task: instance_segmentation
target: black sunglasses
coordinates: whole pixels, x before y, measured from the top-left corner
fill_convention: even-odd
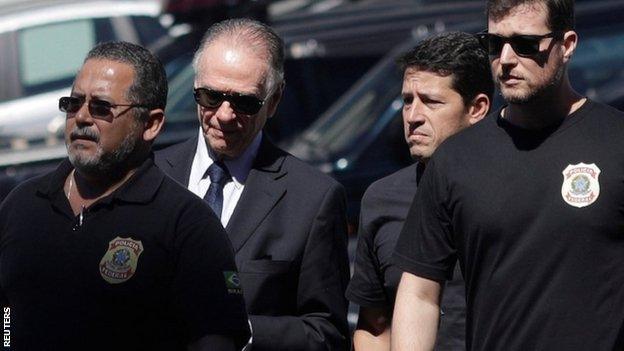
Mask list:
[[[542,35],[516,35],[509,37],[505,37],[495,34],[484,32],[476,33],[476,36],[480,43],[488,52],[492,56],[499,56],[505,43],[509,43],[517,55],[525,57],[533,57],[540,53],[540,44],[543,39],[552,37],[555,40],[559,40],[563,38],[563,32],[552,32]]]
[[[137,107],[150,108],[146,105],[140,104],[114,104],[107,101],[94,99],[89,99],[88,106],[89,112],[93,118],[105,119],[109,119],[112,113],[112,109],[119,107],[127,107],[132,108]],[[76,113],[85,102],[85,98],[73,97],[61,97],[59,100],[59,110],[66,113]],[[118,115],[118,116],[124,113],[125,111]]]
[[[196,102],[200,105],[207,108],[218,108],[224,101],[228,101],[236,112],[248,115],[252,115],[258,113],[264,104],[265,101],[253,95],[247,95],[236,93],[232,93],[232,94],[214,90],[207,88],[194,88],[194,97]]]

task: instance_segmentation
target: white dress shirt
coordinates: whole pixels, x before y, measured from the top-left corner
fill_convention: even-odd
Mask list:
[[[223,160],[232,178],[224,185],[223,194],[223,206],[221,216],[221,223],[225,228],[233,213],[237,203],[244,189],[245,183],[251,169],[259,148],[262,137],[262,132],[259,132],[251,143],[239,157],[235,159],[230,159],[224,158]],[[199,197],[203,198],[207,191],[210,185],[210,180],[208,176],[204,177],[208,168],[214,161],[216,157],[213,151],[208,148],[205,141],[201,127],[200,126],[199,131],[198,143],[192,164],[188,185],[188,189]]]

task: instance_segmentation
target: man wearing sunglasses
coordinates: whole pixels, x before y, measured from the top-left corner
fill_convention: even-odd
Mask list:
[[[247,318],[231,246],[218,220],[206,204],[167,176],[154,165],[150,147],[163,125],[167,91],[166,73],[156,57],[140,46],[123,42],[111,42],[98,45],[90,51],[75,79],[70,96],[59,99],[59,108],[66,113],[65,139],[69,158],[61,163],[55,171],[25,182],[10,194],[0,207],[0,299],[6,316],[10,314],[10,344],[18,350],[239,350],[249,337]]]
[[[349,336],[346,318],[347,304],[344,294],[349,275],[346,248],[345,194],[341,185],[273,145],[262,131],[267,119],[275,113],[284,88],[283,69],[284,56],[282,39],[268,26],[249,19],[232,19],[215,24],[208,30],[194,59],[195,76],[194,91],[200,125],[197,137],[159,152],[156,156],[157,164],[167,173],[210,204],[225,228],[233,245],[251,325],[253,350],[348,350]]]
[[[459,260],[466,283],[467,317],[467,350],[624,350],[624,240],[621,232],[624,225],[624,138],[624,115],[617,110],[582,97],[572,89],[566,70],[579,40],[574,28],[574,2],[570,0],[489,0],[488,5],[488,31],[477,35],[489,52],[493,76],[507,104],[476,125],[448,140],[440,146],[428,164],[395,250],[394,261],[404,271],[398,290],[393,325],[393,350],[431,350],[434,346],[441,283],[451,276],[455,262]]]

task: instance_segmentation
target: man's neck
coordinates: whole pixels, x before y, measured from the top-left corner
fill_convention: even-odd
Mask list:
[[[502,117],[508,121],[513,125],[526,129],[538,130],[543,129],[561,122],[568,116],[580,108],[585,103],[586,99],[572,89],[566,89],[561,93],[548,98],[538,99],[530,103],[524,104],[509,104],[502,112]]]
[[[138,167],[132,167],[122,170],[118,170],[115,172],[107,172],[106,176],[90,174],[75,168],[67,177],[65,183],[65,194],[70,203],[72,209],[75,214],[81,213],[84,208],[87,208],[100,199],[109,195],[125,183],[136,171]]]

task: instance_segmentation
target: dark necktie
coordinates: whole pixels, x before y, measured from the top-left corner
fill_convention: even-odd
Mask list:
[[[231,178],[226,166],[221,161],[211,163],[213,164],[208,168],[204,177],[207,175],[210,179],[210,185],[204,197],[204,199],[213,210],[217,217],[221,218],[221,214],[223,206],[223,189],[228,180]]]

